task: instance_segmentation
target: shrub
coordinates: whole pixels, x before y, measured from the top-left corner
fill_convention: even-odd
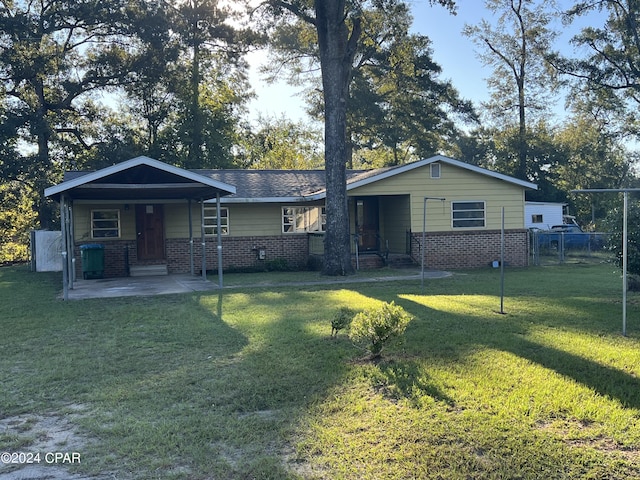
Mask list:
[[[337,337],[338,331],[347,328],[351,323],[353,319],[357,312],[347,307],[341,307],[336,313],[333,318],[331,322],[332,329],[331,334],[332,337]]]
[[[380,306],[371,308],[357,314],[352,320],[349,336],[354,343],[363,344],[370,353],[372,359],[379,358],[384,347],[392,338],[400,336],[404,333],[408,324],[413,317],[409,314],[400,306],[396,306],[392,301],[391,303],[384,303]]]

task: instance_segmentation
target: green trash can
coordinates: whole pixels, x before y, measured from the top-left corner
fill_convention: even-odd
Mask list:
[[[83,279],[90,279],[103,278],[104,270],[104,245],[98,244],[86,244],[80,246],[81,254]]]

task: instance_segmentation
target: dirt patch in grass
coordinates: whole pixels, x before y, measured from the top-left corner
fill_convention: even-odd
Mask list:
[[[579,421],[574,422],[567,422],[563,425],[559,425],[549,422],[542,422],[537,426],[542,430],[548,431],[560,437],[565,444],[571,447],[580,448],[589,448],[608,455],[617,455],[628,461],[635,463],[640,463],[640,448],[631,448],[621,445],[613,439],[597,434],[588,435],[582,438],[575,438],[569,433],[573,429],[579,431],[586,432],[591,426],[591,422]]]
[[[103,480],[116,478],[112,475],[88,476],[71,472],[82,465],[84,452],[91,440],[79,432],[73,420],[83,415],[85,410],[83,405],[74,404],[65,406],[62,410],[67,413],[23,414],[0,419],[0,437],[3,441],[0,463],[0,480]]]

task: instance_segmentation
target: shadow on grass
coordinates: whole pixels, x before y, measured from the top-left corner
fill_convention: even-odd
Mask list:
[[[426,395],[436,401],[444,403],[449,406],[453,406],[455,404],[454,400],[440,389],[432,380],[422,367],[412,360],[405,360],[394,358],[393,360],[380,362],[378,366],[384,382],[380,386],[380,388],[386,396],[396,399],[401,398],[405,398],[417,404],[422,397]]]
[[[618,335],[612,325],[594,324],[593,311],[600,312],[606,318],[603,302],[595,300],[557,299],[574,312],[570,317],[552,316],[544,318],[538,323],[533,323],[529,314],[519,318],[511,315],[500,315],[495,311],[488,311],[483,315],[466,316],[433,309],[399,295],[390,297],[386,292],[378,297],[384,301],[393,300],[415,316],[406,333],[408,349],[426,360],[460,362],[483,347],[508,352],[537,364],[585,386],[603,396],[618,400],[625,408],[640,409],[640,379],[631,374],[564,350],[525,339],[532,329],[541,325],[566,331],[587,332],[612,335]],[[387,368],[385,373],[397,390],[409,397],[416,388],[438,400],[451,401],[441,392],[424,381],[424,371],[413,364],[411,360],[406,360]],[[463,296],[462,301],[469,301]]]
[[[518,339],[512,342],[497,342],[492,346],[507,351],[545,367],[590,388],[594,391],[603,396],[618,400],[624,408],[640,409],[640,379],[622,371],[561,350],[522,339]]]

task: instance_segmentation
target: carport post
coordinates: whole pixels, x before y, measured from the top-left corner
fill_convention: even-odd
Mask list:
[[[188,200],[188,210],[189,232],[189,243],[190,265],[190,271],[192,276],[195,274],[194,259],[193,236],[192,215],[192,206],[191,197]]]
[[[71,199],[67,208],[68,218],[68,240],[67,244],[69,245],[68,252],[69,259],[68,260],[69,269],[70,273],[69,280],[70,289],[74,289],[75,276],[75,272],[74,235],[73,210],[73,202]]]
[[[217,246],[218,266],[218,270],[219,288],[223,288],[223,272],[222,249],[222,241],[221,218],[220,194],[219,190],[216,195],[216,208],[217,226],[216,224],[217,232]]]
[[[69,291],[68,280],[68,249],[67,245],[68,239],[66,232],[66,218],[65,197],[62,193],[60,200],[61,233],[62,235],[62,264],[63,298],[64,300],[68,300]]]
[[[204,222],[205,214],[205,210],[204,199],[201,199],[200,204],[201,202],[201,235],[202,257],[202,279],[206,281],[206,252],[205,231],[205,220]]]

